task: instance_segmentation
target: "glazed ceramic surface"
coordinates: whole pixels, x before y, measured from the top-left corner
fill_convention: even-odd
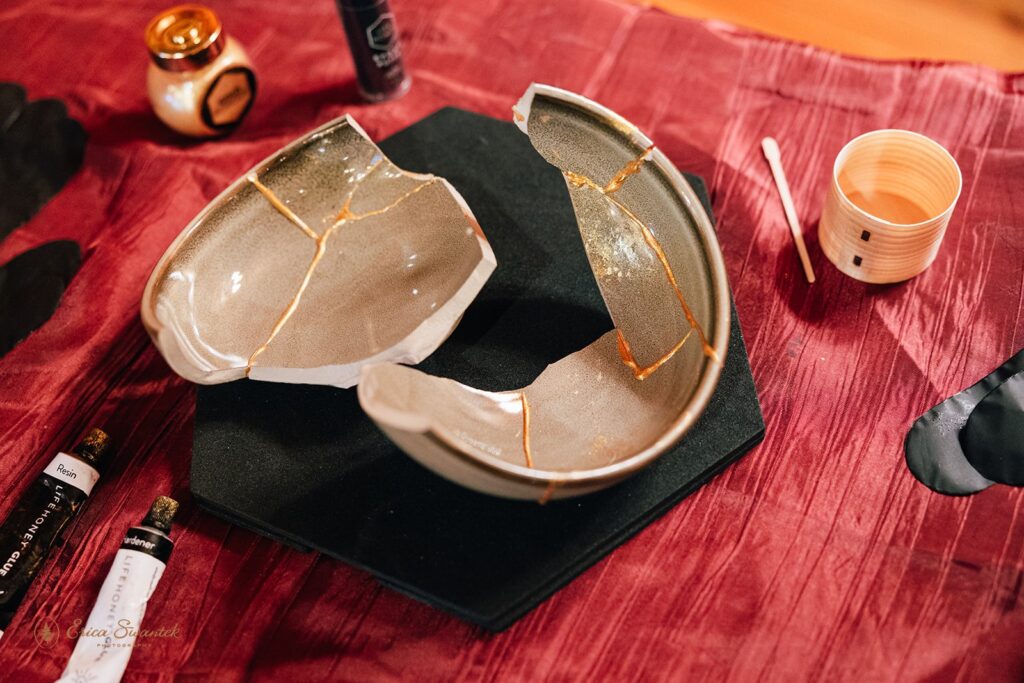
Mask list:
[[[345,117],[323,126],[276,153],[234,183],[195,218],[166,252],[146,285],[141,314],[147,330],[174,371],[198,384],[224,382],[247,376],[259,380],[352,386],[365,362],[418,363],[445,340],[495,267],[494,255],[471,212],[457,192],[441,177],[408,173],[391,164],[352,119]]]
[[[505,497],[546,500],[602,489],[651,462],[681,437],[703,411],[717,382],[728,343],[729,297],[724,266],[711,223],[689,185],[664,155],[636,128],[612,112],[580,96],[548,86],[532,85],[514,109],[515,120],[541,155],[563,172],[589,262],[616,327],[587,347],[550,366],[528,387],[508,392],[486,392],[391,363],[365,366],[359,389],[360,404],[393,441],[414,458],[444,476],[479,491]]]

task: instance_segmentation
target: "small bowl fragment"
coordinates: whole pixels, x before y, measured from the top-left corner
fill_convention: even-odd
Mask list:
[[[370,362],[420,363],[447,338],[495,268],[495,257],[473,214],[457,191],[441,177],[405,172],[390,162],[355,122],[347,116],[324,125],[276,152],[236,181],[202,211],[167,249],[147,283],[141,306],[142,320],[155,344],[174,371],[195,383],[212,384],[248,377],[258,380],[351,387],[358,381],[361,367]]]

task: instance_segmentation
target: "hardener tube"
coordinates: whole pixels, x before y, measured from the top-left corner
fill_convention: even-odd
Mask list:
[[[140,525],[130,528],[124,538],[85,625],[78,629],[79,637],[71,657],[58,683],[82,681],[101,683],[120,681],[131,656],[148,602],[161,577],[174,545],[168,535],[179,504],[169,497],[159,496],[153,503],[149,512]]]

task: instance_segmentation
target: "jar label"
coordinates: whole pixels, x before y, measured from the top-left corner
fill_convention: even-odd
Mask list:
[[[201,111],[203,122],[210,128],[220,132],[228,132],[240,123],[252,106],[256,90],[256,80],[253,71],[245,67],[234,67],[225,70],[216,77],[204,96]]]

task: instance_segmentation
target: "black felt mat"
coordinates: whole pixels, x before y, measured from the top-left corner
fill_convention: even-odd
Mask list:
[[[764,427],[735,311],[730,348],[720,384],[706,412],[682,442],[647,469],[613,489],[544,506],[489,497],[458,487],[421,467],[392,445],[360,410],[354,390],[248,381],[199,388],[191,487],[201,506],[234,522],[296,546],[315,549],[365,569],[392,587],[492,630],[503,629],[672,506],[762,439]],[[544,162],[514,125],[455,109],[445,109],[382,142],[381,148],[398,165],[410,171],[437,173],[449,179],[471,206],[498,257],[497,270],[450,339],[419,367],[486,390],[505,390],[527,385],[549,364],[583,347],[612,327],[587,262],[560,172]],[[707,205],[706,191],[700,178],[689,178]]]

